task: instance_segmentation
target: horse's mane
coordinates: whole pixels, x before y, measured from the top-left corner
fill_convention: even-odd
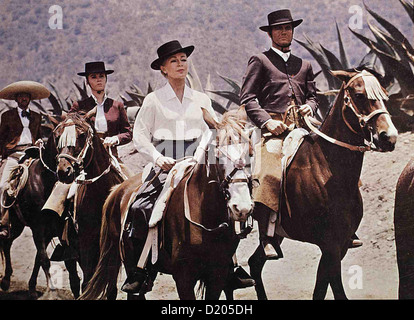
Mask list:
[[[63,148],[61,147],[76,146],[76,128],[80,128],[78,130],[83,132],[87,132],[91,127],[85,119],[80,115],[76,113],[69,113],[64,121],[59,124],[55,131],[60,135],[58,147]]]
[[[236,142],[244,142],[242,141],[248,142],[249,138],[248,134],[244,131],[247,124],[247,118],[241,117],[237,110],[230,110],[223,114],[221,121],[218,126],[219,130],[218,139],[218,145],[229,144]]]

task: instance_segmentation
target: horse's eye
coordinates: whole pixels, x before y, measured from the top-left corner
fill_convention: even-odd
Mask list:
[[[366,96],[362,93],[357,93],[355,94],[355,98],[357,101],[361,101],[362,102],[366,100]]]

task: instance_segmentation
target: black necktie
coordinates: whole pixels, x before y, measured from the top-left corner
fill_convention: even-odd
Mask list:
[[[22,110],[21,115],[23,116],[21,117],[26,117],[26,118],[30,119],[30,113],[27,111],[26,110]]]

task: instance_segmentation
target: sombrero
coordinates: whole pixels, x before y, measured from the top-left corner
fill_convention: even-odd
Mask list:
[[[41,84],[37,82],[31,81],[18,81],[7,86],[0,91],[0,99],[15,100],[16,94],[21,93],[26,93],[30,94],[32,100],[38,100],[50,97],[50,91],[46,87]]]

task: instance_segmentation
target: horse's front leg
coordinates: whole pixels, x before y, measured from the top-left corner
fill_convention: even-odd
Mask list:
[[[196,298],[194,290],[197,281],[192,276],[190,272],[189,274],[187,269],[185,272],[178,272],[173,275],[176,284],[177,292],[179,296],[180,300],[195,300]]]
[[[256,250],[250,258],[249,257],[248,264],[249,264],[251,277],[255,280],[255,289],[257,294],[258,300],[267,300],[267,297],[262,279],[262,271],[265,264],[267,260],[263,250],[262,244],[259,244]]]
[[[318,300],[325,299],[328,287],[330,283],[334,296],[334,298],[338,300],[345,300],[347,299],[344,288],[342,283],[341,274],[341,249],[336,246],[335,247],[325,248],[321,248],[322,254],[318,267],[316,283],[313,295],[313,299]]]
[[[208,278],[206,282],[206,287],[205,300],[219,300],[221,293],[225,288],[229,278],[230,272],[230,266],[232,267],[231,262],[225,265],[221,265],[217,263],[209,270],[211,270],[208,275]],[[228,300],[232,300],[233,295],[232,293],[226,296]]]
[[[80,295],[80,280],[79,276],[77,272],[77,261],[73,259],[69,260],[64,261],[67,271],[68,269],[69,277],[70,287],[75,299],[77,299]]]
[[[9,290],[10,286],[10,279],[13,272],[11,261],[10,251],[12,243],[12,240],[7,239],[5,240],[4,240],[2,244],[3,248],[3,252],[6,263],[5,266],[5,273],[0,285],[2,290],[6,291]]]
[[[49,241],[45,239],[44,223],[40,228],[32,230],[34,243],[37,251],[36,253],[35,262],[31,276],[29,282],[29,292],[32,297],[37,295],[36,291],[37,279],[40,267],[42,267],[46,277],[47,285],[47,290],[54,289],[53,283],[51,282],[50,267],[50,261],[47,255],[46,249],[46,245]]]

